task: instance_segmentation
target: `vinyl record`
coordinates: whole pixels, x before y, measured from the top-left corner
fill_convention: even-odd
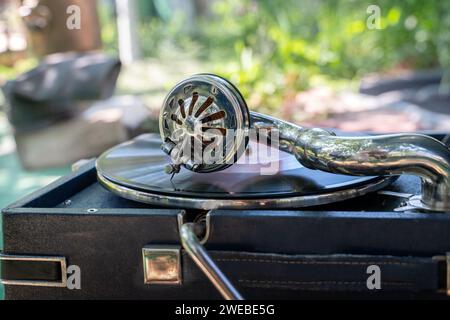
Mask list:
[[[100,182],[114,192],[125,197],[144,202],[162,204],[158,197],[167,199],[168,203],[163,201],[165,205],[183,204],[182,198],[195,199],[202,204],[202,199],[209,200],[219,199],[240,200],[253,199],[251,207],[256,207],[259,199],[279,199],[293,197],[300,200],[304,195],[308,201],[297,201],[296,206],[326,203],[360,195],[383,187],[393,180],[383,177],[355,177],[328,173],[303,167],[292,155],[279,151],[278,163],[261,163],[263,158],[260,153],[267,150],[259,148],[258,143],[252,141],[249,145],[249,150],[243,155],[244,159],[228,168],[222,171],[210,173],[196,173],[182,168],[180,172],[171,179],[171,175],[164,173],[164,167],[170,163],[170,158],[160,149],[161,139],[156,135],[147,134],[112,148],[99,157],[97,161],[97,169]],[[245,202],[234,201],[237,206],[241,203],[245,207]],[[313,197],[322,195],[316,202]],[[273,170],[277,170],[277,174],[270,174]],[[179,199],[170,203],[170,199]],[[193,207],[204,207],[199,204]],[[211,204],[208,208],[215,205]]]

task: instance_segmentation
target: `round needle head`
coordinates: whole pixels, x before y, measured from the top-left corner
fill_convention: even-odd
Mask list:
[[[161,110],[159,122],[161,137],[163,141],[163,150],[172,156],[175,163],[179,164],[192,171],[199,172],[212,172],[222,170],[235,163],[245,150],[248,142],[248,130],[250,126],[250,115],[245,102],[240,92],[228,81],[215,75],[207,74],[199,74],[191,77],[177,84],[169,93],[164,102]]]

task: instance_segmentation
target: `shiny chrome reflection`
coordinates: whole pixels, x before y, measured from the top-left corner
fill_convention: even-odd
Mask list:
[[[244,300],[241,295],[229,280],[222,272],[209,255],[205,249],[201,244],[195,233],[195,223],[185,223],[180,228],[180,234],[183,247],[196,264],[226,300]]]
[[[421,201],[425,209],[440,211],[450,211],[450,151],[444,144],[429,136],[418,134],[401,134],[372,136],[350,137],[335,136],[332,132],[317,128],[311,129],[303,128],[287,122],[257,113],[251,113],[252,122],[263,122],[271,125],[279,131],[280,141],[280,149],[292,153],[306,168],[317,169],[333,173],[357,176],[392,175],[408,174],[419,176],[422,181]]]
[[[204,112],[203,108],[205,104],[216,113],[223,111],[226,117],[220,119],[216,127],[227,130],[229,129],[241,132],[248,132],[251,127],[260,127],[272,130],[277,130],[280,140],[278,144],[280,149],[292,153],[301,164],[311,169],[316,169],[328,172],[356,176],[392,175],[409,174],[419,176],[422,181],[422,190],[419,208],[435,211],[450,211],[450,151],[445,145],[435,139],[428,136],[417,134],[402,134],[375,136],[349,137],[336,136],[331,132],[319,128],[307,129],[275,118],[252,112],[248,121],[248,109],[239,91],[227,81],[215,75],[197,75],[183,81],[170,92],[162,109],[160,119],[160,128],[162,137],[165,142],[175,129],[190,132],[189,125],[181,121],[168,121],[169,112],[178,112],[182,115],[183,111],[172,111],[175,97],[180,97],[191,92],[204,92],[201,96],[208,97],[212,91],[221,99],[214,99],[214,109],[209,106],[211,101],[204,100],[198,110]],[[198,172],[210,172],[225,169],[225,165],[218,165],[194,166],[189,163],[184,163],[187,169]],[[238,152],[247,146],[248,140],[240,135],[231,151],[223,156],[227,158],[236,157]],[[163,146],[163,150],[167,153],[172,153],[167,146]]]
[[[238,158],[246,149],[238,146],[245,146],[248,140],[245,129],[249,127],[249,112],[244,100],[238,90],[230,83],[224,79],[210,74],[198,74],[178,83],[168,94],[161,109],[159,123],[159,128],[163,144],[162,149],[172,157],[172,161],[178,166],[182,165],[191,171],[200,172],[211,172],[223,170],[232,164],[234,158]],[[204,150],[215,137],[220,138],[226,135],[226,130],[235,128],[237,132],[234,142],[230,139],[222,145],[224,161],[207,164],[203,162],[199,164],[191,158],[191,152],[184,152],[192,149],[187,146],[199,145],[201,150],[192,150],[192,156],[196,156]]]

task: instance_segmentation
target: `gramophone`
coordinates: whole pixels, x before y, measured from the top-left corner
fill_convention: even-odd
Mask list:
[[[234,85],[221,77],[211,74],[198,74],[181,81],[168,94],[161,109],[159,123],[160,139],[153,136],[143,136],[107,151],[97,161],[97,176],[101,184],[111,191],[125,198],[157,206],[204,210],[223,209],[293,209],[334,203],[360,196],[385,188],[401,175],[413,175],[421,178],[421,193],[408,196],[398,211],[419,211],[433,213],[450,211],[450,152],[446,145],[425,134],[350,135],[319,128],[307,128],[249,110],[242,95]],[[181,225],[180,232],[184,248],[226,298],[242,298],[213,261],[200,242],[195,224],[187,223]],[[260,160],[262,154],[276,155],[264,163]],[[270,171],[266,167],[275,164],[276,170]]]
[[[355,185],[365,182],[381,187],[385,186],[384,180],[404,174],[419,176],[422,182],[422,192],[409,200],[408,205],[418,209],[437,212],[450,210],[450,151],[444,144],[432,137],[420,134],[404,134],[351,136],[339,135],[329,130],[317,128],[306,128],[278,119],[255,112],[250,112],[240,92],[227,80],[212,74],[198,74],[180,82],[168,94],[161,109],[159,123],[161,139],[161,149],[168,157],[155,150],[155,141],[149,141],[147,146],[140,139],[132,145],[128,143],[119,148],[113,149],[101,156],[97,162],[100,180],[108,187],[111,181],[119,183],[117,187],[111,190],[144,202],[163,204],[166,199],[172,200],[170,206],[176,205],[207,209],[222,208],[296,207],[346,199],[375,189],[373,188],[353,194],[339,192],[337,197],[328,198],[320,195],[333,189],[330,185],[316,184],[317,190],[310,189],[294,181],[299,178],[292,174],[292,169],[305,168],[309,169],[303,178],[332,180],[336,178],[329,174],[316,177],[316,170],[333,174],[356,177],[332,185],[339,190],[348,183]],[[267,173],[268,185],[275,183],[280,189],[260,190],[240,188],[233,183],[235,190],[231,190],[232,183],[224,183],[222,189],[209,186],[218,178],[239,179],[239,169],[229,169],[234,165],[250,170],[248,153],[263,139],[271,150],[280,150],[276,160],[280,162],[278,177],[283,174],[292,178],[291,189],[284,189]],[[148,192],[149,196],[128,194],[121,186]],[[175,194],[179,196],[188,195],[206,199],[202,206],[192,199],[178,199]],[[317,195],[316,200],[298,198],[304,190],[306,195]],[[182,167],[189,171],[187,176],[179,174]],[[172,175],[166,179],[159,176],[163,173]],[[150,197],[152,193],[160,195],[161,199]],[[212,204],[207,199],[221,202]],[[252,169],[260,175],[262,170]],[[221,140],[212,147],[214,140]],[[252,142],[250,132],[254,133]],[[292,164],[295,158],[298,164]],[[179,175],[178,179],[173,179],[175,175]]]
[[[4,284],[6,299],[199,299],[286,298],[290,299],[313,298],[450,298],[450,214],[449,192],[450,152],[444,142],[449,133],[374,135],[304,127],[250,111],[238,89],[225,79],[211,74],[199,74],[182,81],[169,92],[161,108],[158,134],[144,134],[109,149],[97,158],[82,165],[75,165],[72,173],[2,209],[3,235],[0,282]],[[377,270],[381,273],[378,285],[367,282]],[[74,269],[81,272],[81,287],[70,282],[76,278]]]

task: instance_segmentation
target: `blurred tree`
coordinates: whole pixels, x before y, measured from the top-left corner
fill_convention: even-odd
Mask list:
[[[119,53],[122,63],[129,64],[136,60],[140,55],[140,50],[137,32],[138,14],[136,1],[132,0],[116,0],[117,16],[118,41],[119,47]]]

